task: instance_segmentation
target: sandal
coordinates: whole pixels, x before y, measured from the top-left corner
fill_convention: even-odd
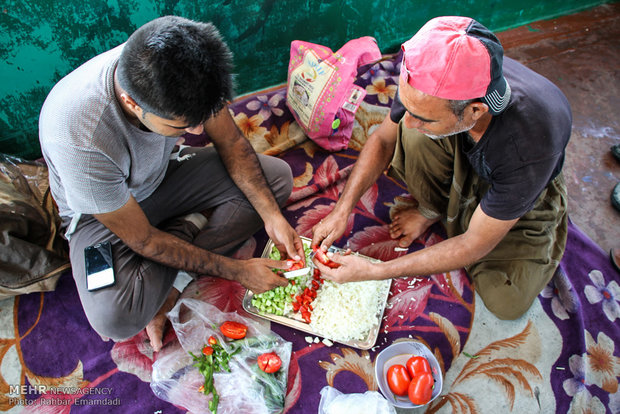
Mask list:
[[[619,161],[620,161],[620,144],[616,144],[611,147],[611,151],[614,157]]]
[[[620,211],[620,183],[617,183],[611,193],[611,203],[614,208],[619,211]]]
[[[610,249],[610,258],[611,262],[616,270],[620,273],[620,249]]]

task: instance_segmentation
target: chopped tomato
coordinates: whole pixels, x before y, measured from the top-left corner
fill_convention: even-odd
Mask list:
[[[292,271],[301,269],[305,267],[305,265],[304,261],[300,260],[299,261],[295,261],[288,269],[285,270],[290,271]]]
[[[292,306],[294,311],[297,312],[300,308],[301,305],[297,302],[292,302]]]
[[[205,345],[202,350],[202,353],[207,356],[210,355],[212,355],[214,351],[212,347],[208,345]]]
[[[405,366],[398,364],[396,364],[389,367],[387,373],[386,377],[388,385],[391,391],[395,394],[399,396],[403,396],[407,395],[408,390],[411,379],[407,370]]]
[[[318,246],[313,246],[312,249],[315,254],[315,258],[321,263],[327,265],[327,264],[330,260],[327,256],[325,251],[321,248]]]
[[[336,268],[340,266],[340,264],[333,262],[321,248],[317,246],[313,246],[312,248],[315,253],[315,258],[321,263],[331,268]]]
[[[217,338],[213,337],[215,336],[210,336],[208,340],[208,344],[211,345],[217,344]]]
[[[241,323],[233,321],[226,321],[220,326],[220,330],[222,334],[229,338],[234,339],[241,339],[245,337],[248,329],[247,326]]]
[[[413,404],[419,405],[423,405],[428,403],[432,396],[432,391],[434,384],[433,376],[429,373],[423,373],[415,376],[411,381],[408,388],[408,396],[410,400]]]
[[[312,287],[314,290],[318,290],[320,286],[318,282],[316,280],[312,280]]]
[[[273,373],[277,372],[280,368],[282,364],[281,358],[274,352],[266,353],[260,355],[257,360],[258,365],[261,370],[267,373]]]
[[[302,305],[299,310],[301,314],[302,318],[306,323],[310,323],[310,318],[311,314],[309,310],[308,309],[309,304],[307,305]]]

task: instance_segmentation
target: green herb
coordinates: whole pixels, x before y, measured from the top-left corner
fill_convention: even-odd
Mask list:
[[[464,355],[469,358],[474,359],[480,358],[479,357],[479,355],[472,355],[466,352],[462,352],[463,354]]]
[[[203,348],[212,347],[213,351],[209,356],[202,353],[198,356],[189,351],[194,361],[194,365],[204,377],[205,381],[199,391],[206,395],[213,394],[208,406],[211,413],[216,414],[220,397],[214,385],[213,374],[222,371],[231,372],[230,361],[237,353],[236,357],[253,361],[267,349],[272,349],[278,345],[278,339],[270,335],[260,335],[253,337],[248,337],[226,343],[228,351],[221,346],[219,342],[214,343],[210,341]],[[282,412],[284,405],[284,401],[287,373],[282,369],[274,374],[267,374],[258,368],[256,364],[252,362],[251,366],[255,387],[259,394],[264,395],[266,406],[273,412]],[[218,327],[212,323],[214,330]]]
[[[257,387],[258,392],[262,392],[264,396],[266,406],[270,412],[280,412],[284,409],[285,387],[284,374],[283,370],[280,370],[276,373],[272,374],[268,374],[262,371],[256,364],[251,367],[253,373],[252,377]]]
[[[225,371],[230,372],[229,362],[231,357],[235,354],[240,351],[241,347],[237,346],[232,346],[231,352],[228,352],[218,343],[208,345],[213,349],[213,353],[207,356],[203,353],[198,356],[191,352],[189,352],[195,362],[194,365],[205,378],[204,383],[200,390],[206,395],[212,394],[212,398],[209,402],[209,410],[214,414],[216,414],[219,401],[219,396],[214,385],[213,376],[215,372]]]

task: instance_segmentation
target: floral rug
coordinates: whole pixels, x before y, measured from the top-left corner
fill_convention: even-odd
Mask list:
[[[419,411],[431,413],[520,413],[525,412],[620,413],[618,381],[620,374],[620,303],[619,273],[612,267],[606,254],[571,223],[566,253],[555,276],[526,315],[515,321],[499,321],[486,310],[463,269],[443,274],[394,280],[376,346],[366,352],[338,344],[328,347],[321,343],[307,344],[304,333],[273,323],[271,329],[293,344],[285,413],[316,413],[322,388],[328,384],[347,394],[378,389],[373,366],[377,353],[396,340],[415,339],[427,345],[435,353],[444,373],[443,395]],[[183,413],[187,410],[156,398],[149,386],[153,362],[178,348],[178,342],[172,330],[168,330],[163,351],[154,355],[143,333],[122,343],[105,342],[90,328],[82,310],[70,272],[64,274],[54,292],[29,294],[0,302],[0,410],[12,413]],[[357,82],[368,94],[358,110],[349,149],[328,154],[306,138],[285,105],[285,87],[280,87],[239,98],[230,107],[238,125],[258,151],[280,157],[291,165],[295,178],[295,188],[284,213],[301,235],[311,237],[311,229],[333,206],[367,137],[384,118],[395,94],[399,59],[394,56],[362,71]],[[393,251],[396,244],[389,238],[387,227],[394,212],[411,202],[403,185],[384,175],[364,196],[347,222],[350,236],[336,244],[385,261],[406,253]],[[238,284],[206,276],[188,287],[182,296],[204,300],[227,312],[242,312],[243,288]],[[251,238],[237,254],[240,258],[260,255],[267,240],[263,231]],[[412,245],[410,252],[442,241],[446,235],[438,223]],[[186,136],[186,145],[207,145],[206,136]]]

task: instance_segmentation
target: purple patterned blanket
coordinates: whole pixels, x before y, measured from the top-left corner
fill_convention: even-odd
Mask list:
[[[620,374],[620,329],[616,320],[620,317],[620,278],[606,254],[571,223],[566,253],[555,276],[526,315],[515,321],[501,321],[492,316],[474,293],[468,275],[462,270],[420,278],[395,279],[375,348],[365,352],[337,344],[331,347],[305,343],[305,334],[273,323],[271,329],[293,344],[285,411],[289,413],[316,413],[322,387],[330,385],[347,394],[377,389],[373,365],[377,353],[396,340],[413,338],[426,344],[439,359],[444,373],[443,393],[424,411],[461,413],[534,412],[620,412],[618,381]],[[69,272],[62,277],[55,292],[30,294],[0,302],[1,333],[0,338],[0,410],[15,413],[182,413],[187,411],[156,398],[149,387],[153,362],[178,346],[174,332],[169,329],[160,355],[153,355],[144,333],[122,343],[104,342],[88,325]],[[357,82],[368,94],[358,111],[349,149],[328,154],[306,138],[286,108],[284,87],[244,97],[230,105],[236,122],[258,151],[281,157],[291,165],[295,178],[295,190],[284,213],[300,234],[309,237],[312,226],[331,210],[369,133],[382,121],[395,94],[399,60],[395,57],[374,65],[362,74]],[[385,261],[397,256],[387,230],[391,213],[409,201],[404,185],[383,176],[362,199],[348,222],[351,236],[338,244]],[[227,312],[242,311],[243,288],[237,284],[206,276],[188,287],[182,296],[206,301]],[[435,244],[446,236],[438,223],[410,247],[411,251]],[[259,256],[267,240],[261,231],[238,252],[239,257]],[[188,145],[206,145],[205,137],[186,137]]]

